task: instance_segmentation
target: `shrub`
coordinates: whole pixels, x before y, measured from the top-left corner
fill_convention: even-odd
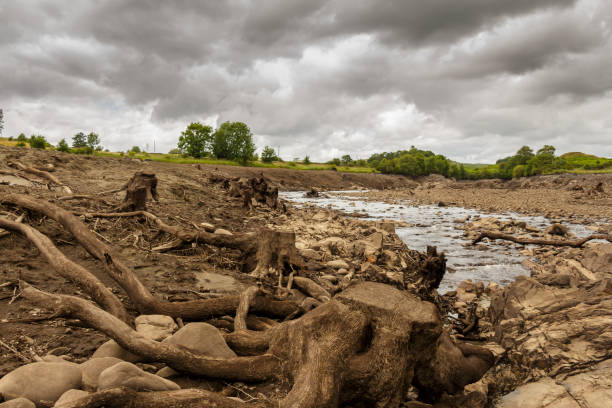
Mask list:
[[[308,165],[311,163],[310,159],[308,155],[306,155],[303,160],[303,164]]]
[[[23,141],[18,141],[16,145],[18,147],[25,147],[26,145],[27,144]]]
[[[61,139],[57,146],[56,150],[63,152],[69,152],[70,150],[70,149],[65,139]]]
[[[32,135],[29,141],[30,147],[40,149],[45,149],[47,142],[44,136],[40,135]]]

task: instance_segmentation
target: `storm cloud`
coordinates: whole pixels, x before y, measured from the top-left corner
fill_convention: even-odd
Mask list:
[[[65,2],[59,0],[0,2],[0,106],[5,112],[5,135],[41,133],[54,143],[79,131],[97,131],[105,147],[122,151],[134,145],[165,151],[175,147],[180,132],[192,120],[217,125],[226,120],[243,121],[252,128],[257,146],[277,146],[285,160],[308,155],[315,160],[326,160],[345,154],[362,159],[373,153],[416,147],[431,149],[463,162],[490,162],[527,144],[537,149],[544,144],[554,144],[560,152],[583,151],[612,157],[612,42],[611,37],[612,7],[607,0],[385,0],[319,0],[137,1],[118,0]]]

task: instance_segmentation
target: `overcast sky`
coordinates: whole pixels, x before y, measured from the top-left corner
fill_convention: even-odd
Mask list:
[[[123,151],[135,145],[163,152],[175,147],[181,130],[194,120],[215,126],[227,120],[247,122],[260,149],[265,145],[279,147],[283,159],[306,156],[321,161],[348,154],[355,158],[367,158],[371,153],[417,147],[432,150],[462,162],[492,162],[526,144],[536,149],[550,143],[560,152],[579,151],[612,157],[612,0],[321,0],[139,1],[117,0],[95,1],[49,1],[0,0],[0,106],[5,112],[5,135],[41,133],[54,143],[79,131],[100,133],[104,147]]]

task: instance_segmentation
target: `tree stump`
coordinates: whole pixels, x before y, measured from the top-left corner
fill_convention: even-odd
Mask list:
[[[146,210],[146,203],[147,199],[151,198],[158,202],[157,185],[157,178],[153,173],[136,172],[125,185],[123,189],[126,189],[126,195],[123,202],[119,208],[119,211],[135,211]]]
[[[245,263],[245,267],[250,270],[253,265],[256,265],[251,275],[261,279],[271,275],[278,275],[284,272],[288,274],[296,269],[301,269],[303,265],[301,256],[299,255],[295,246],[295,233],[287,231],[278,231],[265,229],[260,232],[259,241],[256,252],[254,256],[247,256]]]

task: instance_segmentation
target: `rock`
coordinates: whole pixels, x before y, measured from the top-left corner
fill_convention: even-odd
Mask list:
[[[306,259],[311,260],[319,261],[323,260],[324,256],[322,253],[309,248],[307,248],[299,250],[300,255]],[[297,243],[296,242],[296,247],[298,247]]]
[[[544,408],[548,407],[571,408],[580,408],[584,407],[595,408],[607,408],[612,400],[612,372],[609,367],[611,363],[607,362],[608,371],[597,369],[568,378],[564,381],[556,381],[551,378],[546,377],[538,381],[521,386],[514,391],[504,396],[497,406],[499,408]]]
[[[325,250],[332,255],[346,255],[348,246],[346,241],[342,238],[338,237],[329,237],[318,242],[317,247],[321,248],[321,249]]]
[[[162,315],[139,315],[135,320],[136,331],[151,340],[160,341],[170,336],[178,327],[172,318],[173,317]]]
[[[163,341],[163,342],[182,346],[195,353],[216,358],[229,358],[236,357],[236,353],[228,347],[223,337],[217,328],[207,323],[189,323],[179,330],[174,334]]]
[[[93,358],[81,364],[82,372],[82,382],[84,390],[95,391],[98,386],[98,379],[102,371],[114,365],[123,361],[123,360],[113,357],[104,357],[100,358]]]
[[[328,216],[327,212],[323,211],[318,211],[312,218],[313,221],[321,222],[327,220],[329,216]]]
[[[545,230],[546,234],[562,236],[564,236],[568,235],[569,231],[568,227],[565,226],[560,224],[552,224]]]
[[[25,398],[20,397],[20,398],[13,399],[0,404],[0,408],[36,408],[36,405],[31,401]]]
[[[378,228],[386,232],[391,234],[395,233],[395,229],[396,227],[394,222],[389,220],[383,220],[385,221],[378,222],[377,225]]]
[[[365,239],[356,241],[353,245],[353,252],[355,256],[359,256],[365,258],[368,262],[375,263],[381,253],[383,246],[383,235],[379,232],[375,232],[369,236]]]
[[[179,374],[177,371],[167,366],[162,368],[156,372],[156,375],[163,378],[170,378]]]
[[[206,222],[202,222],[201,224],[200,222],[200,226],[204,228],[206,232],[214,232],[215,230],[215,226],[212,224]]]
[[[138,391],[167,391],[180,389],[179,385],[173,382],[142,370],[133,364],[126,362],[121,362],[110,367],[104,370],[99,376],[98,391],[118,387],[126,387]]]
[[[68,362],[37,362],[22,366],[12,371],[0,379],[0,393],[7,399],[22,397],[26,398],[33,402],[44,401],[54,402],[66,391],[73,388],[81,388],[82,374],[80,365]]]
[[[94,353],[91,358],[114,357],[126,361],[134,363],[142,361],[142,358],[124,349],[111,339],[100,346]]]
[[[612,273],[612,243],[608,243],[604,244],[598,244],[590,246],[583,252],[583,256],[581,262],[584,267],[595,273]]]
[[[233,234],[233,233],[225,229],[223,229],[219,228],[214,231],[214,234],[221,235],[232,236]]]
[[[75,389],[72,389],[67,391],[59,398],[53,408],[62,408],[60,407],[65,406],[70,402],[75,401],[84,397],[90,394],[89,392]]]
[[[347,262],[341,259],[336,260],[328,261],[326,264],[327,266],[332,268],[335,269],[343,269],[341,268],[347,269],[350,267],[349,266]]]

